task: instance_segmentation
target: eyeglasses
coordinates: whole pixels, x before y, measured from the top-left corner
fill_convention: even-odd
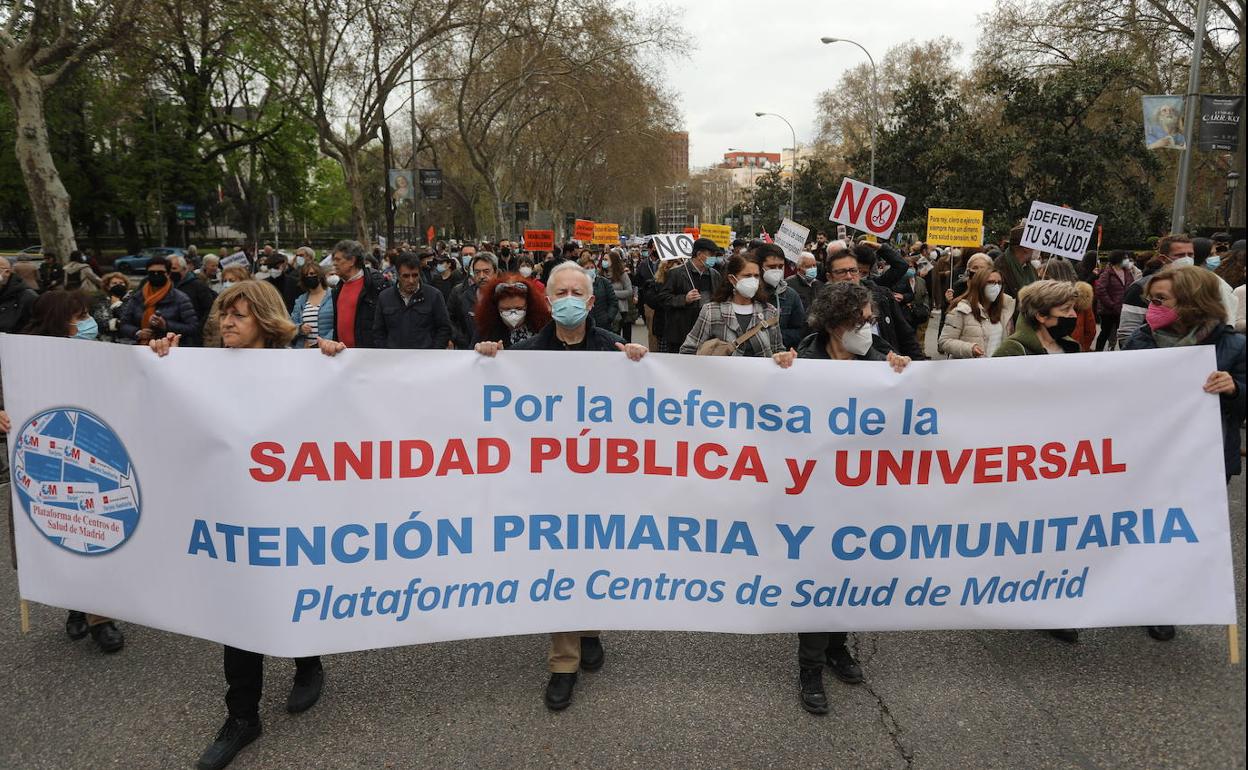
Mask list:
[[[835,277],[846,277],[859,274],[858,268],[842,268],[829,271],[829,274]]]
[[[1158,297],[1150,297],[1149,300],[1150,305],[1157,306],[1163,306],[1165,303],[1165,299]]]
[[[528,284],[521,282],[504,282],[496,285],[494,289],[495,295],[499,295],[505,291],[510,290],[518,291],[522,293],[527,294],[529,290]]]

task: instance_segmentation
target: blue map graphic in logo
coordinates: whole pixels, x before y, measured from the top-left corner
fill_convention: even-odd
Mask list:
[[[25,424],[14,440],[13,481],[20,503],[34,525],[52,542],[68,550],[87,555],[103,554],[118,548],[134,533],[140,519],[141,501],[137,476],[124,445],[112,429],[96,416],[81,409],[59,408],[42,412]]]

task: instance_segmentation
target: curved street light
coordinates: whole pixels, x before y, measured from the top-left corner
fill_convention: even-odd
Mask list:
[[[793,167],[791,171],[790,200],[789,216],[793,219],[796,215],[795,208],[796,162],[797,164],[797,145],[796,134],[791,123],[785,118],[779,114],[767,112],[755,112],[755,117],[771,116],[779,118],[786,123],[790,129],[793,141],[792,147],[793,155]]]
[[[875,181],[875,175],[876,125],[879,120],[878,89],[878,71],[873,58],[868,50],[860,44],[853,40],[834,37],[822,37],[821,41],[824,45],[839,42],[845,42],[856,46],[865,53],[872,67],[872,119],[870,129],[871,152],[870,169],[870,182],[874,187]]]

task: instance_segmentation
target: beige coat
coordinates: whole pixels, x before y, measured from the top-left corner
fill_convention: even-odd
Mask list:
[[[972,314],[970,304],[963,299],[947,316],[946,322],[938,340],[938,351],[950,358],[972,358],[973,347],[978,344],[986,357],[992,356],[995,351],[989,349],[989,341],[993,324],[987,317],[978,322]],[[997,345],[1012,333],[1012,325],[1009,320],[1014,316],[1015,299],[1003,293],[1001,319]]]

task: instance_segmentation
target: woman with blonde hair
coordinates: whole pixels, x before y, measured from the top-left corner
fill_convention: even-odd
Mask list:
[[[1074,284],[1079,292],[1075,304],[1078,320],[1075,330],[1070,337],[1079,342],[1082,352],[1088,352],[1093,349],[1097,334],[1097,323],[1094,308],[1094,290],[1091,284],[1081,281],[1073,265],[1065,258],[1058,256],[1052,256],[1041,270],[1040,277]]]
[[[988,268],[973,273],[964,293],[954,299],[938,341],[938,351],[950,358],[972,358],[991,357],[1013,330],[1011,320],[1014,314],[1015,300],[1002,291],[1002,276],[996,269]]]
[[[1020,291],[1018,299],[1018,312],[1014,331],[1000,346],[992,357],[1073,353],[1082,352],[1079,343],[1070,338],[1079,320],[1074,306],[1080,293],[1075,285],[1067,282],[1046,279],[1033,282]]]
[[[283,298],[275,287],[267,281],[244,280],[223,291],[216,302],[221,347],[233,349],[276,349],[289,347],[298,328],[287,313]],[[197,767],[219,770],[229,764],[239,751],[256,739],[261,733],[259,710],[262,690],[264,655],[226,645],[224,649],[223,665],[227,688],[225,697],[228,717],[214,740],[201,755]],[[319,656],[295,658],[295,677],[286,704],[288,713],[299,713],[312,707],[320,697],[324,676]],[[162,358],[179,345],[180,335],[168,334],[164,338],[152,340],[148,346]]]
[[[223,289],[211,306],[202,333],[204,347],[221,347],[219,315],[221,297],[228,289],[242,282],[253,280],[251,273],[244,265],[232,265],[222,270]]]

